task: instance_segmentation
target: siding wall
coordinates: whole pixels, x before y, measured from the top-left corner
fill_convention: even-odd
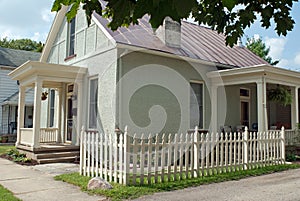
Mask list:
[[[10,68],[2,67],[0,65],[0,104],[6,99],[18,91],[18,87],[17,83],[9,78],[7,74],[11,72],[14,68]],[[3,108],[4,107],[0,106],[0,131],[2,131],[1,127],[2,128],[5,126],[7,126],[7,122],[2,120]]]

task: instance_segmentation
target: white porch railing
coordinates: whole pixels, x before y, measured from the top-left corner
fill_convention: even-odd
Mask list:
[[[300,142],[300,131],[296,130],[286,130],[285,133],[285,144],[288,145],[296,145],[298,144],[299,146]]]
[[[160,182],[181,180],[195,177],[199,177],[213,175],[225,172],[241,171],[254,168],[285,163],[285,153],[284,130],[279,131],[263,132],[254,133],[246,131],[242,133],[227,133],[223,134],[205,133],[198,133],[197,127],[195,132],[190,134],[160,135],[153,136],[149,135],[137,135],[131,136],[127,131],[123,134],[101,134],[91,131],[81,131],[81,138],[80,174],[100,177],[106,180],[126,184],[148,184]]]
[[[41,128],[40,131],[40,142],[42,143],[46,143],[57,142],[58,130],[58,128]]]

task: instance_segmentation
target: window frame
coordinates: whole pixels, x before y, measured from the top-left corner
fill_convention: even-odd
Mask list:
[[[49,95],[48,99],[49,114],[48,127],[53,128],[55,125],[55,105],[56,97],[55,99],[56,94],[55,89],[49,89]],[[51,118],[51,114],[53,115]],[[53,100],[52,98],[53,96]]]
[[[98,111],[98,104],[99,88],[99,78],[97,76],[93,76],[88,79],[88,109],[87,116],[88,114],[87,121],[88,119],[87,124],[88,131],[89,130],[96,130],[98,125],[97,124],[97,118],[99,114]],[[96,111],[96,120],[95,127],[91,127],[90,121],[91,117],[90,114],[91,116],[91,85],[92,81],[95,81],[93,80],[97,80],[96,83],[97,83],[96,86],[96,90],[95,90],[97,94],[96,99],[94,105],[95,103]],[[93,124],[92,126],[94,126]]]
[[[201,85],[202,89],[202,103],[201,108],[202,106],[201,110],[202,108],[202,122],[200,121],[201,117],[201,116],[199,116],[199,120],[198,124],[199,122],[198,128],[201,129],[205,129],[205,100],[204,81],[196,80],[190,80],[189,85],[190,88],[189,93],[191,93],[191,90],[192,89],[193,89],[191,85],[192,84],[197,84]],[[191,122],[191,110],[190,113],[190,117],[189,115],[190,121],[190,125],[188,126],[192,127]],[[189,107],[191,107],[191,98],[189,101]],[[201,112],[199,107],[199,115],[201,115]],[[189,99],[191,96],[191,94],[190,94]],[[201,122],[202,126],[200,124]],[[191,128],[193,129],[195,128]]]
[[[76,29],[76,17],[75,17],[69,22],[68,23],[68,28],[67,45],[66,58],[65,60],[72,58],[76,56],[75,51],[75,45]]]

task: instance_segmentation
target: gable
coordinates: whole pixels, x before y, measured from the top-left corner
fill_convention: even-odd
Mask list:
[[[40,61],[58,64],[71,64],[82,60],[95,54],[106,50],[115,46],[113,43],[96,23],[92,20],[90,27],[87,24],[85,13],[81,8],[76,15],[75,22],[75,31],[74,35],[75,39],[74,46],[74,55],[70,58],[68,54],[69,38],[69,25],[64,14],[67,10],[66,8],[58,13],[54,21],[45,46],[45,50],[43,53],[42,60]],[[61,20],[57,20],[58,17]]]

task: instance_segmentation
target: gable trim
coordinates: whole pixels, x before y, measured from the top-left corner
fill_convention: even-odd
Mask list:
[[[47,59],[49,55],[52,48],[52,46],[54,42],[62,24],[64,20],[66,12],[67,12],[68,8],[67,6],[62,6],[61,10],[57,13],[51,27],[43,50],[42,53],[40,60],[40,62],[47,62]]]
[[[94,15],[93,13],[92,18],[92,19],[95,23],[105,35],[113,44],[113,46],[116,46],[117,43],[116,42],[112,35],[104,28],[102,24],[98,21]]]

